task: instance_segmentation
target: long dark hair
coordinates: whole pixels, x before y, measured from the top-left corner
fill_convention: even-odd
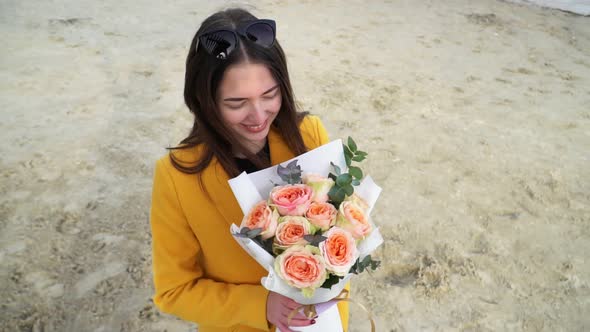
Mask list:
[[[246,10],[236,8],[218,12],[205,19],[192,40],[186,62],[184,94],[185,103],[194,115],[194,123],[189,135],[181,141],[177,147],[168,147],[171,161],[175,168],[184,173],[191,174],[200,174],[211,162],[215,156],[230,178],[239,175],[240,171],[234,157],[235,152],[241,153],[259,168],[270,167],[270,160],[249,151],[222,121],[215,99],[223,74],[230,65],[246,61],[265,65],[279,85],[282,99],[281,107],[272,125],[282,136],[291,151],[297,155],[307,151],[298,127],[306,113],[297,111],[293,93],[288,73],[285,55],[278,41],[268,48],[256,44],[240,37],[239,44],[226,59],[221,60],[209,54],[201,47],[196,51],[197,38],[201,33],[218,29],[234,29],[242,22],[258,19]],[[181,150],[193,148],[199,145],[203,146],[198,159],[189,165],[187,161],[177,158],[173,150]]]

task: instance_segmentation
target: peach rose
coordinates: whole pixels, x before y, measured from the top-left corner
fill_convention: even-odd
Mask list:
[[[340,206],[337,218],[336,225],[350,232],[356,240],[364,238],[372,231],[372,227],[364,210],[355,203],[351,201],[343,201]]]
[[[315,226],[323,231],[328,230],[334,223],[338,212],[332,204],[328,203],[322,203],[312,202],[309,208],[306,213],[306,217],[310,222],[314,226]]]
[[[320,250],[324,258],[327,270],[338,276],[346,276],[357,259],[359,255],[356,245],[355,240],[350,232],[338,227],[334,227],[322,235],[328,238],[319,244]]]
[[[277,274],[291,286],[301,289],[305,297],[312,297],[315,290],[323,284],[327,276],[324,260],[321,255],[317,247],[297,245],[289,248],[284,252],[276,257],[274,267]]]
[[[264,241],[265,240],[275,235],[275,232],[277,227],[279,215],[278,212],[267,205],[266,201],[261,201],[255,205],[243,219],[241,224],[241,228],[248,227],[249,229],[262,228],[261,237]]]
[[[300,245],[304,245],[308,243],[304,238],[305,235],[311,234],[311,225],[306,218],[298,216],[285,216],[279,218],[273,245],[273,251],[275,249],[284,250],[291,246],[299,244]]]
[[[276,207],[281,215],[302,216],[307,210],[311,202],[311,199],[313,192],[312,188],[303,184],[296,184],[294,185],[287,185],[274,187],[271,191],[269,198],[270,204]]]
[[[328,193],[335,183],[332,179],[323,177],[319,175],[315,174],[305,174],[302,178],[303,183],[311,187],[313,191],[312,200],[314,202],[327,202],[329,198]]]

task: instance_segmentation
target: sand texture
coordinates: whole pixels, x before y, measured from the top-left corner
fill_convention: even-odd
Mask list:
[[[261,17],[277,19],[278,37],[287,53],[295,93],[303,109],[321,116],[332,138],[353,136],[370,157],[363,168],[385,189],[372,215],[387,241],[377,253],[383,262],[380,271],[355,278],[351,296],[372,309],[380,331],[590,331],[590,33],[590,18],[550,9],[491,0],[407,1],[275,1],[245,4]],[[182,100],[184,62],[191,38],[204,17],[231,2],[189,1],[5,1],[0,2],[0,87],[0,331],[194,331],[195,326],[158,312],[150,298],[152,294],[149,210],[154,160],[188,133],[192,119]],[[362,311],[352,308],[351,331],[368,331],[369,325]]]

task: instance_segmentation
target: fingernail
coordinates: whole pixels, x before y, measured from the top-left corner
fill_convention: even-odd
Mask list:
[[[313,318],[311,321],[311,324],[315,324],[316,322],[315,318],[314,320]]]

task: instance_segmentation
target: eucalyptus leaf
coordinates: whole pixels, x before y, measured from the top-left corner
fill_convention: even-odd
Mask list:
[[[327,288],[329,289],[334,285],[338,284],[343,277],[338,276],[333,274],[330,274],[330,275],[320,287],[323,288]]]
[[[349,135],[348,140],[348,146],[352,152],[356,152],[357,150],[357,146],[353,139]]]
[[[352,273],[358,274],[363,272],[364,270],[369,268],[372,270],[376,270],[380,265],[380,261],[374,261],[370,255],[368,255],[361,261],[358,259],[352,267],[350,271]]]
[[[254,239],[255,238],[262,233],[263,229],[261,228],[257,228],[251,229],[247,227],[242,227],[239,233],[234,233],[233,235],[237,237]]]
[[[350,167],[352,163],[352,157],[345,154],[345,160],[347,167]]]
[[[332,187],[332,188],[328,194],[328,195],[330,199],[333,203],[337,203],[339,205],[345,198],[346,193],[341,189],[343,188],[336,186]]]
[[[354,179],[351,183],[353,186],[357,186],[360,185],[360,181],[358,179]]]
[[[330,162],[331,166],[333,167],[336,174],[336,175],[340,175],[341,174],[341,170],[339,166],[336,165],[332,162]]]
[[[348,171],[354,178],[358,179],[362,179],[363,175],[361,168],[354,166],[350,166]]]
[[[358,150],[353,154],[357,155],[361,155],[366,157],[368,154],[367,152]]]
[[[253,238],[261,234],[263,230],[263,228],[256,228],[247,232],[247,234],[249,238]]]
[[[297,160],[294,160],[288,164],[284,167],[279,164],[277,168],[277,173],[281,179],[289,184],[294,184],[301,183],[301,177],[302,173],[301,168],[297,163]]]
[[[348,155],[351,157],[355,154],[350,150],[350,148],[348,146],[343,144],[343,148],[345,156]]]
[[[327,237],[320,235],[304,235],[304,239],[312,245],[318,247],[320,243],[326,240],[327,238]]]
[[[366,157],[362,155],[355,155],[352,159],[353,161],[360,162],[366,159]]]
[[[349,173],[346,173],[339,175],[336,180],[336,185],[342,187],[347,185],[351,183],[352,181],[352,177]]]
[[[342,188],[345,193],[347,196],[351,196],[354,192],[354,189],[352,185],[350,184],[347,185],[343,187]]]

